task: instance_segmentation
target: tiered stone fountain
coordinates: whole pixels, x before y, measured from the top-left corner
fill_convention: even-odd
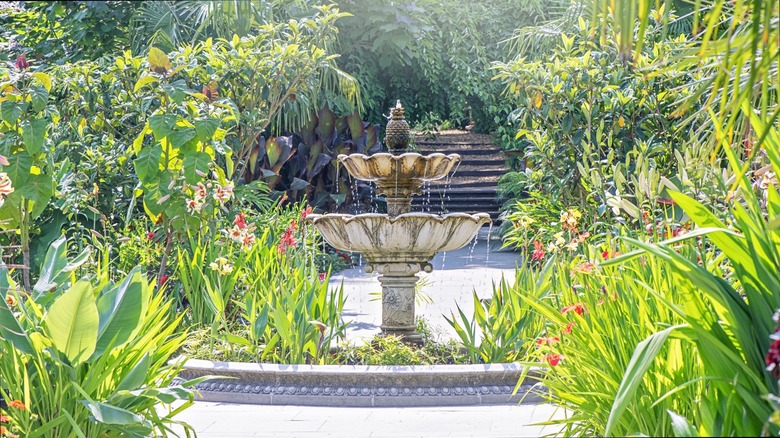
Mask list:
[[[307,218],[320,230],[326,241],[340,250],[361,252],[369,262],[365,267],[367,272],[378,272],[382,288],[382,331],[386,334],[398,335],[411,342],[421,342],[421,337],[415,330],[415,287],[419,271],[432,271],[430,261],[437,252],[454,250],[465,246],[490,219],[489,215],[457,213],[441,215],[411,212],[411,195],[419,193],[424,182],[444,178],[461,159],[458,155],[404,153],[410,137],[400,104],[392,110],[386,143],[393,153],[339,155],[339,159],[354,178],[376,182],[378,193],[387,197],[388,214],[339,214],[311,215]],[[408,366],[316,365],[303,364],[288,365],[187,360],[180,375],[186,379],[217,375],[222,376],[195,385],[203,401],[284,405],[350,406],[433,406],[520,403],[536,403],[541,400],[534,394],[527,395],[539,377],[533,373],[523,381],[517,394],[513,389],[526,372],[518,363],[458,365]]]
[[[409,145],[410,133],[403,115],[403,109],[399,102],[392,110],[385,143],[393,153],[339,155],[338,159],[355,179],[375,182],[378,194],[386,197],[388,214],[371,213],[354,215],[340,214],[310,215],[307,219],[317,227],[327,242],[339,250],[360,252],[369,261],[365,268],[367,273],[377,272],[382,286],[382,334],[399,336],[407,341],[421,343],[423,338],[416,332],[415,315],[415,286],[418,280],[416,273],[433,271],[430,261],[437,252],[459,249],[471,241],[482,226],[492,220],[487,213],[472,214],[458,213],[440,215],[411,211],[412,195],[421,193],[421,187],[425,182],[445,178],[460,160],[459,154],[436,154],[423,155],[406,151]]]

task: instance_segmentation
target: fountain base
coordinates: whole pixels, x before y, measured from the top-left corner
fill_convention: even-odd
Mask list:
[[[415,308],[416,285],[419,279],[416,275],[419,271],[432,272],[432,265],[426,262],[379,262],[366,265],[365,270],[369,273],[376,272],[380,274],[378,278],[382,286],[382,323],[380,327],[384,336],[392,335],[397,336],[407,342],[423,345],[422,336],[416,331]]]

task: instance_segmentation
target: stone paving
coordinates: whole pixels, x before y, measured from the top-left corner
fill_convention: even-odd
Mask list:
[[[369,437],[405,438],[410,437],[474,437],[485,438],[532,437],[553,434],[560,430],[560,426],[531,425],[554,418],[560,418],[564,413],[549,404],[531,405],[513,405],[425,408],[355,408],[245,405],[198,402],[175,418],[188,422],[193,426],[200,438],[281,437],[322,437],[326,438]]]
[[[513,282],[516,264],[520,261],[518,253],[510,251],[499,251],[502,242],[491,239],[489,252],[486,236],[489,230],[485,228],[480,231],[480,237],[475,244],[470,244],[459,250],[437,254],[431,262],[435,270],[429,274],[423,273],[417,274],[422,280],[421,292],[432,301],[417,304],[417,315],[422,316],[441,338],[456,338],[455,330],[445,321],[444,315],[450,316],[452,312],[456,313],[458,304],[467,316],[471,316],[473,311],[472,291],[476,291],[480,298],[488,298],[492,292],[493,285],[505,278]],[[343,313],[345,321],[350,321],[347,331],[347,341],[359,343],[369,339],[380,332],[381,316],[381,286],[375,275],[365,273],[361,265],[332,276],[331,283],[337,285],[343,281],[346,302]]]

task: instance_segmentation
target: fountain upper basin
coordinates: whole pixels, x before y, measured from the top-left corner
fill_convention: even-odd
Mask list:
[[[492,221],[487,213],[470,214],[464,213],[455,213],[440,215],[421,213],[406,213],[396,216],[373,213],[356,215],[337,214],[311,215],[306,219],[316,226],[328,243],[339,250],[361,252],[371,263],[407,261],[427,262],[438,252],[459,249],[472,240],[481,226]]]
[[[446,176],[460,160],[460,156],[456,154],[448,154],[434,153],[427,155],[409,152],[398,155],[387,153],[377,153],[372,155],[356,154],[346,155],[342,154],[338,156],[338,160],[344,164],[350,174],[359,180],[374,181],[381,185],[396,184],[403,184],[403,181],[416,180],[420,182],[437,180]]]

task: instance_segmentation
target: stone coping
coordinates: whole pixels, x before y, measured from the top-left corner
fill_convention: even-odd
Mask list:
[[[542,369],[531,369],[515,395],[514,390],[524,369],[517,363],[475,365],[388,366],[342,365],[289,365],[209,361],[188,359],[180,373],[180,378],[189,379],[204,376],[222,376],[197,385],[201,400],[207,401],[255,404],[362,407],[445,406],[493,404],[537,403],[541,401],[540,394],[544,389],[536,384]]]

